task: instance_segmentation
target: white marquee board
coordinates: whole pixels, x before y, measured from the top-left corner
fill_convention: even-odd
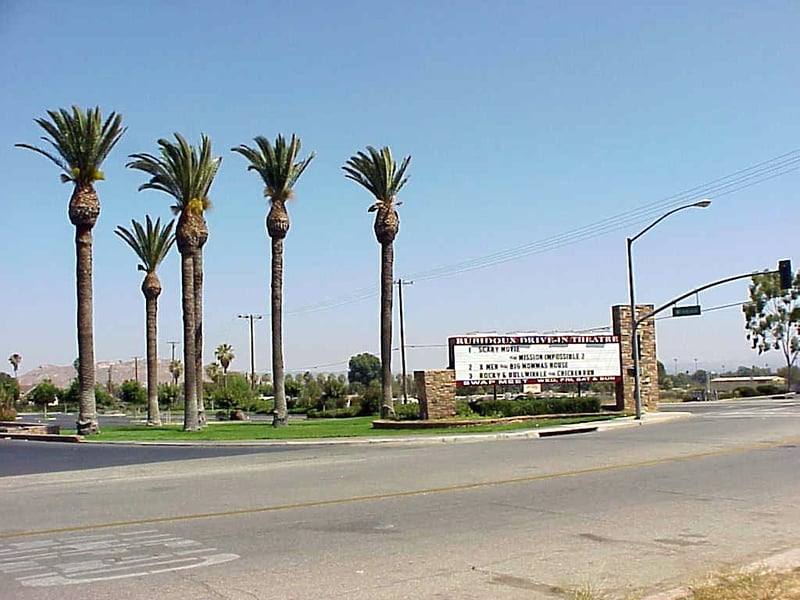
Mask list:
[[[614,335],[533,335],[511,336],[475,335],[457,336],[449,338],[451,365],[455,370],[456,385],[463,386],[551,383],[585,383],[609,381],[618,381],[621,377],[619,338]]]

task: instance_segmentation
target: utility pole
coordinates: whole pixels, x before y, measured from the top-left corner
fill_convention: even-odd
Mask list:
[[[139,375],[138,362],[141,357],[137,356],[132,357],[134,358],[135,381],[139,384]]]
[[[251,373],[251,389],[255,389],[255,369],[254,346],[254,320],[261,320],[264,315],[256,314],[239,314],[237,318],[249,320],[250,342],[250,351]]]
[[[402,375],[402,388],[404,401],[404,405],[408,403],[407,384],[406,361],[405,350],[404,323],[403,290],[403,285],[413,285],[414,281],[405,281],[399,279],[395,282],[398,287],[399,303],[400,331],[401,351]]]
[[[171,347],[171,361],[174,362],[175,358],[175,347],[181,343],[180,341],[167,341],[167,342]]]

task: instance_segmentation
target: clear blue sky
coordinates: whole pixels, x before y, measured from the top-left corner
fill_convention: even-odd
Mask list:
[[[4,277],[0,292],[0,351],[23,355],[22,372],[46,363],[69,364],[76,358],[73,230],[65,213],[71,189],[59,182],[56,166],[13,143],[36,143],[41,133],[33,120],[51,109],[77,104],[121,112],[129,130],[105,164],[106,181],[97,184],[102,204],[94,245],[96,358],[122,361],[144,353],[144,304],[134,255],[112,231],[148,214],[168,219],[170,199],[154,191],[136,192],[144,174],[123,168],[129,153],[157,151],[156,140],[178,131],[194,142],[205,131],[224,160],[213,188],[206,259],[206,363],[219,343],[232,343],[237,355],[233,368],[248,369],[248,329],[237,313],[268,313],[269,246],[262,222],[267,211],[259,180],[230,149],[257,136],[296,133],[317,156],[297,186],[285,252],[285,352],[287,369],[343,370],[351,354],[378,351],[378,294],[327,310],[297,313],[306,307],[377,288],[379,247],[373,235],[368,193],[343,177],[340,165],[365,145],[390,145],[397,156],[412,155],[409,182],[401,194],[401,229],[395,245],[397,277],[406,277],[543,240],[638,209],[800,147],[800,4],[792,1],[559,2],[409,1],[127,2],[0,0],[0,51],[3,57],[0,102]],[[448,336],[467,332],[580,330],[610,324],[610,305],[627,301],[625,241],[654,218],[648,213],[606,234],[486,268],[417,281],[405,290],[407,343],[413,346],[444,345]],[[679,212],[635,243],[637,298],[658,304],[706,282],[734,274],[774,267],[779,258],[791,258],[799,267],[800,170],[713,199],[712,208]],[[759,356],[749,349],[738,307],[658,323],[658,353],[668,368],[708,367],[781,363],[777,352]],[[181,338],[177,253],[161,268],[160,354],[169,356],[168,340]],[[445,347],[409,349],[409,369],[444,366]],[[746,282],[701,295],[705,308],[745,300]],[[256,325],[257,370],[269,371],[268,320]]]

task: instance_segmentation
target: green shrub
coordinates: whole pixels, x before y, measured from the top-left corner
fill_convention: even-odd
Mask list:
[[[734,389],[734,392],[737,397],[751,397],[758,396],[759,392],[753,387],[741,386],[743,387],[738,387]]]
[[[352,418],[360,415],[360,408],[352,406],[351,407],[345,408],[328,410],[324,411],[315,409],[309,409],[307,413],[308,418]]]
[[[456,403],[455,408],[456,412],[456,416],[463,417],[472,417],[479,416],[471,407],[469,402],[465,399],[461,398],[456,398]]]
[[[537,398],[533,399],[522,396],[514,400],[484,400],[473,403],[469,406],[482,417],[506,417],[530,415],[591,413],[601,411],[601,402],[599,398]]]
[[[402,404],[396,403],[394,407],[397,420],[418,420],[420,417],[420,408],[418,403],[414,403]]]
[[[756,390],[759,395],[772,395],[780,393],[783,390],[777,386],[773,384],[764,384],[756,386]]]
[[[16,410],[12,407],[4,407],[0,406],[0,421],[15,421],[17,416]]]

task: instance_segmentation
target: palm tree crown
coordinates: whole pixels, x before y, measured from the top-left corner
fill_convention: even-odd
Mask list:
[[[226,372],[231,362],[235,357],[232,346],[229,344],[222,344],[217,347],[215,353],[215,357],[219,362],[224,372]]]
[[[256,171],[261,177],[265,185],[264,195],[269,198],[271,202],[290,200],[293,196],[293,187],[315,155],[313,151],[305,159],[298,161],[297,157],[300,151],[301,142],[293,133],[288,145],[283,135],[278,134],[274,144],[262,136],[254,137],[258,149],[243,144],[231,149],[246,158],[251,163],[247,169]]]
[[[131,220],[132,227],[131,231],[119,225],[114,232],[129,245],[143,263],[138,266],[139,270],[149,273],[153,273],[164,259],[175,242],[175,236],[173,232],[174,220],[170,221],[163,229],[158,218],[154,224],[148,214],[144,228],[141,223]]]
[[[369,208],[370,213],[382,207],[388,208],[395,203],[396,196],[408,180],[405,173],[410,161],[410,155],[404,158],[399,169],[389,147],[384,147],[379,151],[371,146],[367,146],[367,153],[360,151],[354,156],[350,158],[342,168],[346,172],[345,176],[366,188],[376,199],[376,203]]]
[[[157,157],[147,153],[140,153],[131,155],[132,160],[125,166],[143,171],[151,175],[151,180],[138,187],[139,191],[150,189],[164,192],[174,197],[177,203],[171,207],[175,214],[188,211],[200,214],[210,206],[208,195],[209,190],[223,158],[211,156],[211,140],[203,133],[199,150],[192,147],[179,133],[174,133],[177,144],[165,139],[158,139],[161,156]]]
[[[105,178],[99,167],[127,129],[121,127],[122,117],[113,111],[103,122],[99,107],[85,111],[76,106],[72,106],[72,113],[64,109],[48,112],[50,120],[41,118],[34,120],[48,135],[41,138],[50,144],[55,152],[46,150],[27,144],[16,144],[17,147],[27,148],[48,158],[62,170],[61,178],[62,182],[73,182],[78,186],[86,185]]]

